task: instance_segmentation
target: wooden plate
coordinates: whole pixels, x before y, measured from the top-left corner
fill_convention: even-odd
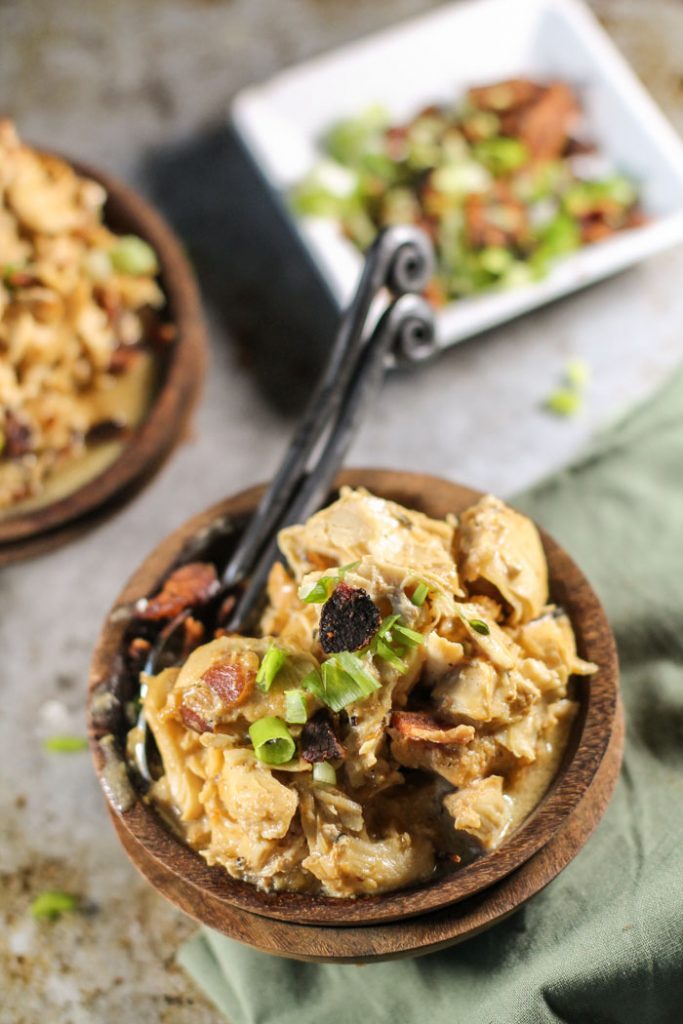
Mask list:
[[[263,894],[250,885],[231,879],[222,868],[210,868],[198,855],[167,830],[154,810],[130,787],[123,812],[120,803],[116,826],[133,860],[153,877],[158,888],[185,910],[194,906],[196,915],[219,929],[223,918],[227,932],[234,928],[235,910],[297,925],[350,927],[380,925],[441,911],[496,885],[538,854],[563,828],[585,798],[604,759],[617,721],[618,671],[613,638],[602,609],[588,582],[566,553],[548,536],[542,535],[550,571],[552,597],[566,609],[574,625],[580,655],[599,664],[601,670],[589,680],[577,679],[576,697],[580,707],[564,760],[550,789],[534,811],[502,847],[452,875],[409,890],[352,900],[291,894]],[[211,547],[212,530],[232,526],[233,538],[258,499],[260,489],[253,489],[229,499],[193,519],[166,540],[150,555],[123,591],[104,627],[94,655],[90,683],[90,727],[96,770],[110,796],[110,806],[116,809],[108,782],[114,769],[119,775],[128,770],[119,752],[125,726],[118,704],[132,697],[134,682],[123,676],[121,652],[134,601],[155,591],[172,567],[195,556],[206,543],[215,557],[216,546]],[[477,492],[430,476],[377,470],[361,470],[342,473],[336,483],[357,485],[438,518],[463,509],[481,497]]]
[[[66,541],[92,521],[94,513],[114,506],[116,499],[125,500],[147,483],[182,436],[199,393],[205,370],[207,346],[198,290],[193,273],[173,232],[158,212],[132,189],[116,179],[82,163],[70,161],[76,171],[99,182],[107,191],[105,218],[107,225],[119,234],[136,234],[148,241],[157,254],[160,266],[160,285],[167,299],[165,313],[176,328],[176,341],[160,354],[160,383],[151,407],[144,421],[111,465],[75,491],[56,501],[36,509],[0,519],[0,565],[52,548]]]

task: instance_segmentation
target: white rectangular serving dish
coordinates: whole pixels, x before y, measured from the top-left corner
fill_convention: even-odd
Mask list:
[[[548,277],[537,283],[451,302],[437,313],[439,340],[447,346],[623,269],[652,254],[683,241],[683,144],[586,6],[578,0],[472,0],[453,3],[289,69],[258,86],[240,91],[232,106],[232,122],[269,185],[282,200],[290,218],[340,307],[348,302],[359,278],[362,256],[341,232],[337,220],[296,217],[287,204],[287,193],[320,159],[319,139],[332,124],[379,102],[398,121],[407,119],[426,105],[455,98],[470,86],[520,76],[541,79],[563,79],[579,89],[589,133],[616,168],[639,181],[648,223],[559,259]]]

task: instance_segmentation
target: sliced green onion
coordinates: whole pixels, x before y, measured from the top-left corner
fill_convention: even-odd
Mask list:
[[[301,600],[305,603],[325,603],[329,596],[332,580],[330,576],[324,576],[319,579],[305,596],[300,595]]]
[[[54,920],[58,919],[62,914],[75,911],[79,905],[79,899],[72,894],[56,890],[48,890],[39,894],[30,906],[30,914],[36,918]]]
[[[336,785],[336,772],[333,766],[327,761],[323,762],[314,763],[312,775],[315,782],[331,785]]]
[[[114,269],[121,273],[136,276],[152,275],[157,273],[159,268],[156,254],[150,245],[142,239],[135,235],[127,235],[119,238],[109,254]]]
[[[386,661],[398,670],[402,674],[406,672],[408,667],[405,661],[381,638],[377,638],[374,647],[374,652],[381,658]]]
[[[408,648],[414,648],[424,643],[424,636],[400,623],[400,615],[394,613],[384,619],[370,645],[370,650],[397,669],[400,673],[404,673],[408,670],[408,666],[402,658]]]
[[[284,695],[285,699],[285,721],[290,724],[305,724],[308,718],[307,693],[302,689],[291,689],[285,691]]]
[[[560,388],[550,395],[544,403],[547,410],[558,416],[569,417],[576,415],[581,409],[583,401],[581,394],[573,388]]]
[[[367,671],[361,659],[357,656],[348,652],[341,652],[330,657],[323,663],[319,672],[315,670],[307,675],[302,682],[302,687],[315,696],[335,712],[340,711],[348,705],[359,700],[380,688],[380,684],[374,676]]]
[[[83,737],[67,735],[55,735],[44,740],[43,746],[46,751],[50,753],[73,753],[80,752],[87,749],[88,745],[88,741]]]
[[[513,172],[528,163],[530,156],[529,149],[522,140],[504,136],[497,136],[480,141],[473,146],[473,152],[476,159],[480,161],[495,175],[502,175]]]
[[[410,599],[412,604],[420,608],[424,603],[429,593],[429,587],[421,580],[416,587]]]
[[[466,620],[470,627],[477,633],[485,636],[490,634],[490,626],[483,620],[474,618]]]
[[[565,367],[564,375],[568,385],[573,388],[579,390],[585,387],[590,382],[591,370],[589,365],[583,358],[575,357],[568,361]]]
[[[301,600],[305,603],[325,603],[336,585],[344,580],[346,573],[356,568],[361,562],[357,561],[340,567],[334,575],[324,575],[319,579],[305,596],[299,595]]]
[[[287,659],[286,653],[275,646],[271,646],[264,656],[256,676],[256,684],[262,692],[268,692],[275,678]]]
[[[406,626],[396,622],[392,630],[399,635],[400,639],[410,647],[413,648],[419,646],[424,642],[424,638],[423,634],[413,630]]]
[[[293,758],[296,748],[295,742],[283,720],[274,716],[269,716],[257,720],[250,725],[249,734],[257,759],[268,765],[278,765],[287,763]]]

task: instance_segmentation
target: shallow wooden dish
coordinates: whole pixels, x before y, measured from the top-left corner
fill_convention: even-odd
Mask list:
[[[176,327],[176,340],[159,354],[160,369],[158,388],[146,417],[111,465],[65,497],[35,509],[0,519],[0,565],[52,548],[69,539],[92,520],[94,513],[130,496],[150,479],[182,436],[199,393],[205,370],[207,346],[199,294],[193,273],[177,238],[160,214],[136,192],[115,178],[77,161],[69,161],[77,172],[98,181],[106,189],[108,197],[105,209],[106,223],[117,233],[138,235],[148,241],[157,254],[161,270],[158,279],[168,302],[163,313]]]
[[[163,541],[137,571],[117,601],[104,626],[93,659],[89,688],[89,727],[96,770],[116,818],[116,828],[132,860],[169,899],[212,926],[233,935],[236,919],[244,933],[248,914],[296,925],[333,927],[350,940],[360,926],[407,926],[408,919],[438,913],[497,885],[540,853],[564,828],[586,798],[606,755],[618,722],[618,669],[613,636],[597,598],[580,570],[553,540],[542,535],[550,570],[552,598],[565,607],[574,624],[580,656],[596,662],[601,670],[589,681],[578,679],[576,694],[580,711],[562,764],[553,785],[532,814],[499,849],[450,876],[411,889],[385,895],[348,900],[288,894],[267,895],[231,878],[221,868],[212,868],[171,833],[135,789],[122,756],[120,745],[126,728],[120,705],[133,696],[132,684],[123,674],[121,651],[135,600],[154,592],[172,567],[195,557],[205,548],[215,557],[215,529],[228,525],[235,535],[260,496],[260,488],[240,493],[201,514]],[[368,487],[371,491],[437,517],[462,509],[479,498],[478,492],[439,479],[418,474],[373,470],[344,471],[336,483]],[[125,786],[111,786],[114,777],[125,780]],[[223,547],[224,556],[230,548],[229,540]]]

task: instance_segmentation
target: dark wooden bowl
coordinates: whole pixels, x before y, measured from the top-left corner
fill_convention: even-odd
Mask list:
[[[138,235],[148,241],[157,254],[160,266],[160,285],[168,301],[163,314],[176,326],[176,339],[166,350],[159,352],[159,384],[146,417],[111,465],[73,492],[47,505],[0,519],[0,565],[53,547],[67,540],[90,522],[94,513],[119,498],[129,497],[150,479],[183,435],[191,412],[198,397],[205,372],[207,351],[206,335],[197,285],[180,243],[161,215],[135,191],[115,178],[77,161],[69,161],[77,172],[98,181],[107,191],[105,218],[107,225],[117,233]]]
[[[94,654],[89,686],[89,728],[96,770],[116,818],[116,828],[132,860],[168,898],[215,928],[234,932],[234,920],[245,913],[298,925],[347,928],[403,922],[414,917],[438,913],[497,885],[537,855],[565,827],[589,791],[604,759],[618,721],[618,668],[613,637],[602,608],[589,583],[567,554],[548,535],[542,535],[549,566],[552,598],[566,609],[575,629],[580,656],[598,663],[599,671],[592,679],[577,679],[575,696],[581,707],[561,766],[552,786],[531,815],[500,848],[451,875],[408,890],[350,900],[292,894],[264,894],[248,884],[231,879],[223,869],[210,866],[165,827],[160,818],[136,790],[120,750],[126,726],[119,705],[133,695],[122,668],[122,645],[136,599],[154,592],[171,568],[197,555],[208,544],[215,553],[215,531],[231,531],[233,539],[260,497],[260,487],[241,493],[198,515],[161,543],[130,580],[105,623]],[[336,483],[363,486],[375,493],[437,517],[462,510],[482,496],[477,492],[443,480],[418,474],[375,470],[356,470],[343,472]],[[111,782],[113,772],[126,780],[125,790],[113,799]],[[231,540],[224,541],[223,555],[229,550]]]

